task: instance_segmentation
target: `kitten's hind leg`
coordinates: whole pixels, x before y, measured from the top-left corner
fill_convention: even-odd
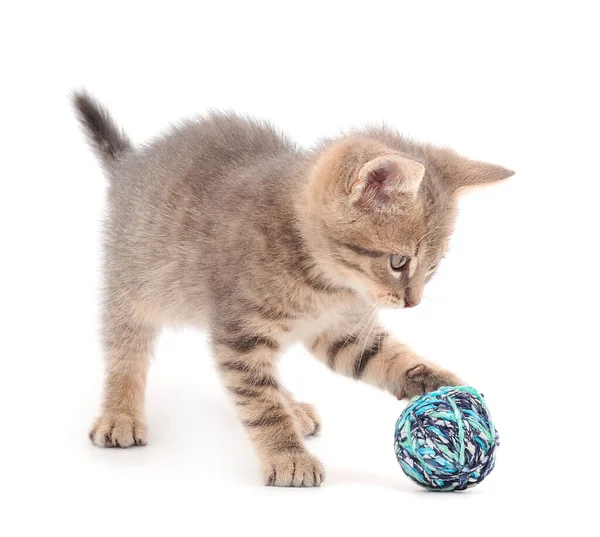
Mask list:
[[[258,454],[261,463],[265,484],[272,486],[312,487],[321,485],[324,475],[323,468],[318,460],[303,447],[301,427],[288,398],[276,378],[275,365],[278,346],[274,340],[263,336],[229,336],[217,340],[214,345],[216,359],[226,385],[234,400],[241,420]]]
[[[155,337],[155,328],[141,324],[130,319],[114,318],[108,315],[104,324],[104,343],[107,361],[102,414],[92,426],[89,435],[94,444],[104,447],[119,447],[124,448],[136,445],[145,445],[147,441],[147,428],[144,413],[144,396],[148,364]]]
[[[288,390],[282,390],[293,413],[300,428],[302,435],[306,437],[316,435],[321,431],[321,419],[314,405],[304,402],[298,402]]]

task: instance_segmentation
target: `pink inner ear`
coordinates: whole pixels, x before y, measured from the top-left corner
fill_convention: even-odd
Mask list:
[[[419,163],[395,154],[391,154],[378,157],[364,165],[355,181],[351,184],[349,190],[353,193],[354,202],[365,206],[373,203],[382,204],[389,204],[394,196],[412,196],[416,194],[424,174],[424,166]]]
[[[367,179],[369,183],[383,183],[391,177],[396,171],[394,164],[388,161],[385,161],[380,163],[377,167],[370,171]]]
[[[389,180],[393,166],[390,166],[387,162],[370,171],[367,177],[367,183],[366,188],[363,194],[363,201],[366,202],[370,201],[379,204],[383,204],[389,202],[390,198],[389,194],[386,190],[389,185]]]
[[[368,176],[368,182],[371,183],[375,182],[376,183],[383,183],[388,177],[388,171],[383,168],[385,167],[380,167],[371,171]]]

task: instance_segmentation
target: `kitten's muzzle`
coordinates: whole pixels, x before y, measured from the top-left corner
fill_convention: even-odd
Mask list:
[[[404,298],[404,308],[411,308],[417,306],[420,302],[422,297],[423,291],[422,287],[418,288],[411,287],[407,287],[405,291]]]

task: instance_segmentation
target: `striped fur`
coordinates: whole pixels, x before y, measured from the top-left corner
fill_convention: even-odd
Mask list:
[[[334,371],[356,379],[360,379],[390,392],[400,399],[412,397],[443,385],[456,385],[463,383],[457,376],[424,359],[409,348],[391,337],[377,322],[361,336],[356,334],[356,325],[352,325],[355,330],[344,335],[331,336],[321,335],[305,344],[312,353],[327,364]]]

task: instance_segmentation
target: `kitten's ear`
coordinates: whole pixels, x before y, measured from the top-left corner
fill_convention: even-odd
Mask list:
[[[435,155],[437,164],[441,167],[445,181],[454,192],[464,187],[479,186],[494,183],[512,176],[515,172],[500,166],[480,161],[471,160],[460,156],[449,150],[443,150],[439,149]]]
[[[396,194],[416,195],[425,172],[424,166],[418,162],[396,154],[391,154],[378,157],[368,162],[361,167],[356,178],[347,186],[352,203],[365,206],[374,205],[383,205],[391,203]]]

